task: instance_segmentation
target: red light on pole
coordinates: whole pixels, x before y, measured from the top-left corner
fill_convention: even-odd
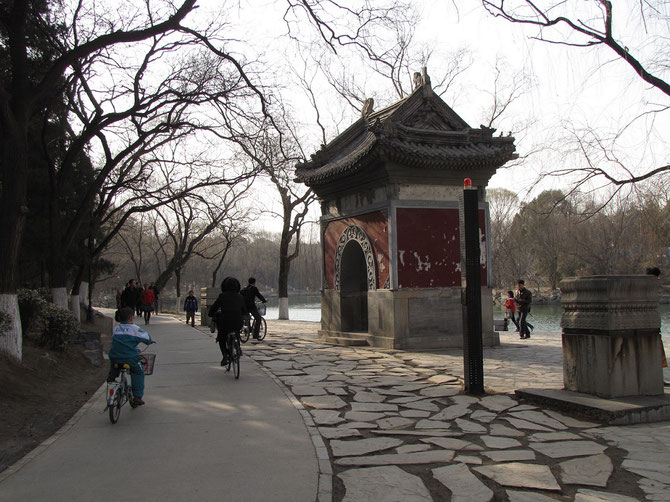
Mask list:
[[[471,187],[472,185],[472,180],[469,178],[465,178],[464,181],[464,187],[467,188]]]

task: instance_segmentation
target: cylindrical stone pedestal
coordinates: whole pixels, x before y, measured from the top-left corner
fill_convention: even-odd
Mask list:
[[[201,319],[200,324],[203,326],[207,326],[210,324],[211,320],[208,315],[208,310],[214,303],[218,297],[221,292],[221,288],[210,287],[201,288],[201,302],[200,300]]]
[[[567,390],[591,394],[607,398],[641,395],[663,395],[662,350],[660,335],[660,316],[658,310],[658,278],[646,275],[624,276],[591,276],[565,279],[561,283],[563,313],[561,321],[562,333],[564,385]]]

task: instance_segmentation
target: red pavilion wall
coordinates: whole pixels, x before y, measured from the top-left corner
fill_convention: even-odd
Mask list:
[[[326,227],[324,235],[324,270],[326,283],[330,288],[334,288],[334,281],[335,255],[338,241],[343,231],[350,226],[358,226],[364,230],[368,237],[374,252],[377,275],[377,288],[381,288],[388,279],[390,269],[389,250],[388,227],[387,216],[382,210],[352,217],[329,222]]]
[[[459,214],[458,209],[407,208],[398,208],[396,213],[397,229],[397,242],[398,284],[399,288],[418,288],[461,287],[461,282]],[[480,210],[479,215],[480,234],[482,239],[482,285],[486,286],[485,233],[485,212]]]

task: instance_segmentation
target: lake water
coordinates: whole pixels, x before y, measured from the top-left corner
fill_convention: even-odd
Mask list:
[[[562,313],[561,305],[534,305],[528,319],[536,331],[561,332],[560,321]],[[320,296],[313,296],[289,297],[289,316],[291,320],[296,320],[320,322],[321,318],[320,303]],[[663,304],[658,307],[661,315],[661,334],[670,335],[670,304]],[[266,319],[278,319],[278,298],[268,298]],[[494,318],[503,318],[505,313],[501,305],[494,310]]]

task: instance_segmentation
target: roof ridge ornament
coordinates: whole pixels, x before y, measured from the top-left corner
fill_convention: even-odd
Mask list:
[[[370,97],[370,98],[365,99],[361,111],[361,116],[362,118],[366,118],[373,113],[374,102],[374,98]]]
[[[421,72],[415,72],[413,76],[413,83],[414,85],[413,90],[416,91],[420,87],[424,87],[431,88],[431,83],[430,78],[427,73],[427,67],[423,66]]]

